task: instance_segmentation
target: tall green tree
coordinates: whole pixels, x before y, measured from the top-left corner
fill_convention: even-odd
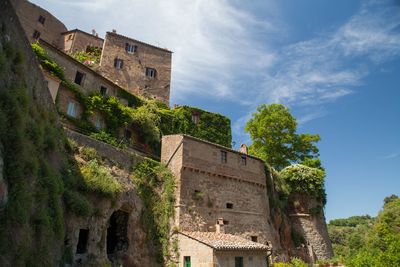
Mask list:
[[[264,160],[277,170],[280,170],[289,165],[295,163],[301,163],[307,166],[321,168],[321,165],[318,156],[319,151],[315,144],[320,140],[320,136],[316,134],[297,134],[297,124],[296,120],[285,106],[280,104],[273,104],[269,105],[263,104],[257,108],[257,112],[253,113],[253,117],[248,121],[245,129],[250,135],[253,142],[249,149],[251,154],[255,155]]]

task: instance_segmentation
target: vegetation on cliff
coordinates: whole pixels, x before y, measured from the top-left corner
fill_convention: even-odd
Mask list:
[[[175,201],[174,197],[175,183],[172,173],[163,165],[153,160],[146,158],[135,166],[132,175],[132,179],[136,187],[138,193],[144,204],[143,213],[141,217],[142,226],[147,230],[147,237],[152,245],[157,248],[161,248],[157,260],[165,266],[173,266],[172,258],[177,251],[177,245],[171,242],[171,235],[170,222],[174,214],[174,205]]]
[[[387,267],[400,266],[400,198],[393,196],[385,199],[385,203],[382,209],[376,218],[372,218],[369,216],[356,216],[345,219],[332,220],[328,225],[329,232],[333,245],[335,254],[349,267]]]

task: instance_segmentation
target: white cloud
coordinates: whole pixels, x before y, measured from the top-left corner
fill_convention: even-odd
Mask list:
[[[393,153],[389,154],[383,157],[383,159],[391,159],[399,157],[400,155],[399,153]]]

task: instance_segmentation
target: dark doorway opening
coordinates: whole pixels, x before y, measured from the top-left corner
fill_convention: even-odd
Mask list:
[[[85,254],[87,251],[87,246],[89,234],[89,230],[87,229],[80,229],[79,232],[78,244],[77,245],[76,254]]]
[[[128,248],[127,227],[129,215],[128,213],[120,210],[114,212],[111,216],[109,221],[109,225],[107,231],[107,251],[108,257],[110,261],[114,262],[118,257],[119,252],[125,252]]]

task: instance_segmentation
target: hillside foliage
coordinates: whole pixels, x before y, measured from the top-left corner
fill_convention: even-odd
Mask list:
[[[385,203],[382,209],[376,218],[372,218],[369,216],[356,216],[345,219],[341,219],[333,220],[328,224],[328,228],[336,256],[340,258],[345,262],[346,266],[353,267],[387,267],[400,266],[400,198],[391,196],[390,198],[385,198]]]

